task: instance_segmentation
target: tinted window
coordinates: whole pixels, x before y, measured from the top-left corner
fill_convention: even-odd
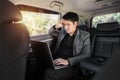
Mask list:
[[[35,12],[25,11],[21,11],[23,18],[22,23],[24,23],[27,27],[30,34],[32,36],[38,35],[47,34],[50,27],[54,25],[58,20],[59,19],[59,15],[57,14],[53,14],[41,13]]]
[[[95,16],[92,21],[92,27],[95,27],[96,29],[97,24],[102,23],[115,22],[119,22],[120,24],[120,13],[114,13],[110,14],[103,15],[97,16]]]

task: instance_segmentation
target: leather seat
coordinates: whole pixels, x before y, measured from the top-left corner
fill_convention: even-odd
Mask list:
[[[88,29],[87,25],[78,25],[78,27],[77,28],[84,31],[88,31]]]
[[[120,71],[120,47],[118,50],[117,48],[115,55],[111,57],[111,59],[107,61],[108,62],[104,65],[99,73],[96,73],[98,74],[94,76],[92,80],[120,80],[120,75],[119,77]]]
[[[111,56],[115,54],[116,49],[120,49],[119,42],[120,44],[120,33],[117,29],[117,26],[120,25],[116,22],[111,22],[113,23],[108,23],[98,24],[97,31],[96,35],[95,33],[94,35],[92,43],[92,56],[82,61],[81,60],[80,67],[81,67],[87,71],[87,72],[92,73],[97,73],[105,63]]]
[[[26,65],[27,55],[29,44],[30,37],[25,25],[21,24],[22,23],[17,23],[18,20],[19,22],[22,18],[20,11],[18,10],[14,4],[7,0],[3,1],[5,0],[0,0],[0,19],[1,17],[0,22],[0,80],[25,80],[25,75]]]

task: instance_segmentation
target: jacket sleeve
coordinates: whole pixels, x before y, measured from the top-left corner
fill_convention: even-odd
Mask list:
[[[57,29],[55,27],[55,25],[53,26],[49,29],[49,34],[54,37],[58,37],[59,34],[61,30],[61,28]]]
[[[86,33],[85,31],[85,35],[81,36],[84,37],[83,40],[83,45],[79,54],[73,57],[69,58],[68,59],[70,66],[73,66],[79,64],[81,60],[86,59],[84,58],[90,57],[91,53],[90,48],[90,37],[89,33]]]

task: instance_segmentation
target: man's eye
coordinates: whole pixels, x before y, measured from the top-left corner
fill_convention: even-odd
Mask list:
[[[70,24],[67,24],[67,26],[70,26]]]
[[[65,24],[62,25],[65,26]]]

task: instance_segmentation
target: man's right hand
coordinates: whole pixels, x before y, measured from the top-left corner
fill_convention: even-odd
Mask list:
[[[62,19],[59,21],[58,21],[55,27],[57,29],[63,27],[64,20]]]
[[[55,65],[63,65],[68,66],[69,64],[68,60],[60,58],[59,58],[57,59],[56,59],[53,61]]]

